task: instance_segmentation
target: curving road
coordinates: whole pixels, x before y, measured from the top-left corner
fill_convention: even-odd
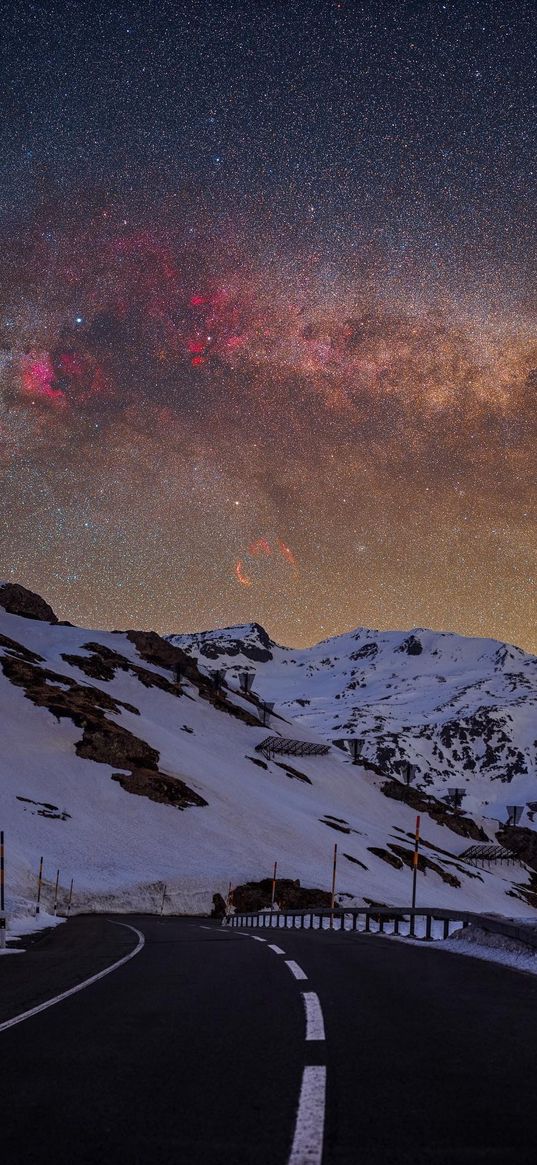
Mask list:
[[[34,1162],[206,1165],[415,1165],[525,1165],[534,1159],[535,1036],[537,1016],[537,979],[489,963],[376,937],[325,932],[265,931],[263,939],[200,920],[117,916],[118,927],[99,917],[76,918],[19,956],[0,958],[0,1045],[4,1091],[0,1131],[3,1159],[11,1165]],[[134,956],[105,977],[12,1027],[4,1023],[77,985],[130,954]],[[143,933],[144,947],[129,926]]]

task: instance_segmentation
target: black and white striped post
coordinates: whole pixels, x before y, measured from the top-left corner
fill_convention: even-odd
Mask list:
[[[163,913],[164,907],[167,888],[167,884],[164,884],[162,894],[160,909],[160,915],[164,914]]]
[[[54,897],[53,912],[54,916],[58,915],[57,914],[58,899],[58,895],[59,879],[60,871],[58,868],[57,871],[55,885]]]
[[[72,901],[73,887],[73,879],[71,879],[70,888],[67,907],[67,917],[69,917],[71,908]]]

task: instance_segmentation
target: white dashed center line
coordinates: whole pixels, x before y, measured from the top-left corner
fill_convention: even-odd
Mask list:
[[[308,1066],[304,1068],[293,1143],[287,1165],[321,1165],[322,1159],[325,1110],[326,1070],[325,1066]]]
[[[312,992],[304,992],[302,996],[304,1003],[306,1015],[306,1041],[318,1041],[325,1040],[325,1035],[323,1015],[319,999],[316,993]]]
[[[267,941],[266,940],[260,937],[256,936],[250,936],[252,937],[254,941],[263,942],[263,943]]]
[[[291,960],[286,960],[286,965],[297,980],[307,980],[307,975],[303,970],[295,961]]]
[[[275,953],[279,955],[282,955],[286,953],[278,946],[274,944],[269,944],[269,949],[270,949]]]

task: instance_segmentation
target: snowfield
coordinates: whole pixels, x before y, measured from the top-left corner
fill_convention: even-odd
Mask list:
[[[280,877],[300,879],[302,885],[329,889],[334,842],[339,843],[338,890],[344,903],[408,904],[411,884],[410,859],[416,811],[382,793],[383,777],[351,764],[336,746],[324,756],[280,756],[269,760],[255,749],[270,734],[319,744],[318,712],[324,683],[327,702],[333,698],[335,667],[316,668],[306,689],[317,710],[295,720],[290,716],[292,670],[307,660],[283,651],[256,689],[278,704],[269,727],[263,726],[258,702],[240,695],[236,676],[219,696],[182,651],[155,636],[150,651],[138,634],[87,630],[3,611],[0,585],[0,709],[2,740],[0,763],[0,823],[6,834],[7,909],[12,916],[31,913],[40,855],[44,856],[43,910],[51,910],[56,869],[60,868],[60,906],[65,905],[71,877],[74,881],[73,910],[159,910],[163,899],[165,912],[203,912],[210,909],[215,891],[225,896],[229,885],[270,876],[275,859]],[[528,917],[531,872],[522,865],[482,872],[459,858],[471,841],[438,820],[422,813],[422,851],[428,866],[419,876],[419,900],[424,904]],[[474,827],[493,839],[497,826],[493,819],[476,814]]]

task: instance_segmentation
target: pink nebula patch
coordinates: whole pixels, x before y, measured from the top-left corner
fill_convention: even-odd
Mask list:
[[[48,353],[43,353],[38,355],[31,355],[24,357],[21,366],[21,386],[23,394],[36,400],[46,400],[56,402],[60,402],[65,399],[64,394],[61,390],[53,387],[54,373],[52,362]]]

